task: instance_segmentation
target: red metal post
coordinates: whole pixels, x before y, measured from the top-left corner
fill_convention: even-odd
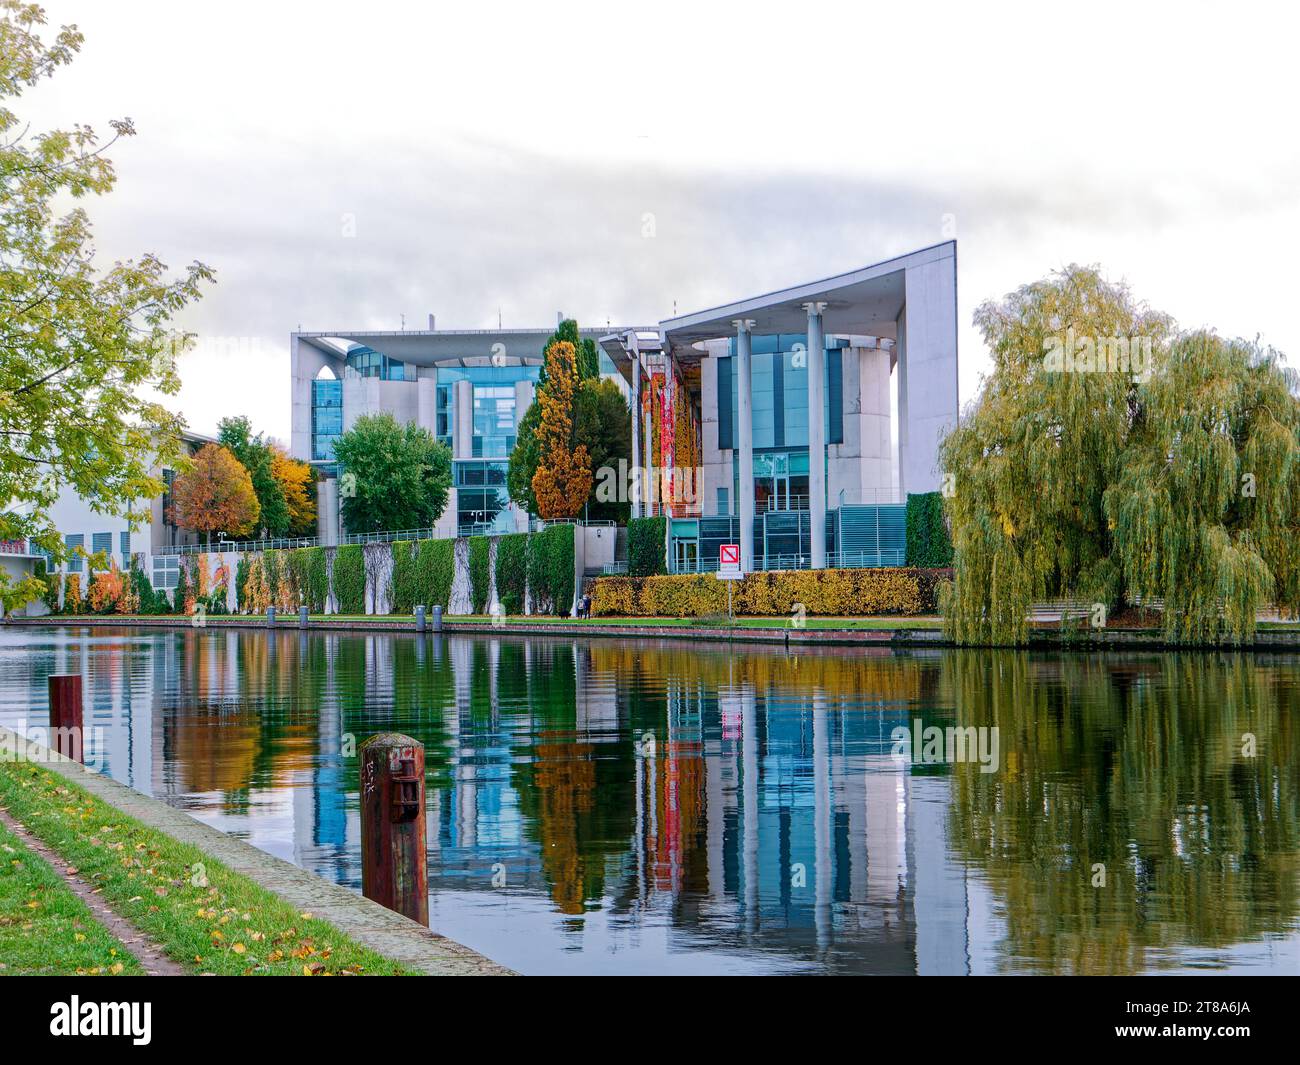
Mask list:
[[[362,879],[365,896],[428,927],[427,851],[424,774],[425,758],[424,745],[407,736],[395,733],[380,733],[360,746]]]
[[[48,679],[50,742],[56,752],[76,761],[84,763],[83,694],[81,674],[66,675],[50,675]]]

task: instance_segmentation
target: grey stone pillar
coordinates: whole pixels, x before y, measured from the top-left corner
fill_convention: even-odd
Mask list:
[[[809,453],[809,494],[811,565],[815,570],[826,567],[826,424],[823,410],[825,398],[825,357],[822,313],[827,305],[823,302],[810,302],[803,305],[807,313]]]
[[[751,332],[755,321],[748,319],[737,319],[732,322],[737,331],[736,357],[737,361],[737,420],[736,433],[739,452],[738,489],[737,497],[740,526],[740,547],[742,572],[751,572],[754,566],[754,497]]]

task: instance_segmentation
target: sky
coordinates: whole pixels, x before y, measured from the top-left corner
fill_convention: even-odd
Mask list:
[[[1293,247],[1300,228],[1300,141],[1294,136],[1294,58],[1275,5],[821,3],[517,3],[432,5],[390,0],[184,4],[159,0],[48,0],[49,27],[76,22],[87,38],[79,58],[16,104],[35,129],[132,117],[139,135],[112,148],[119,186],[90,207],[104,264],[152,251],[177,268],[197,258],[217,270],[218,284],[179,321],[200,339],[181,364],[183,392],[170,401],[200,433],[234,413],[281,440],[289,437],[288,335],[294,330],[424,329],[432,312],[439,328],[552,326],[558,310],[586,325],[638,325],[871,264],[955,236],[958,242],[960,397],[973,399],[989,360],[971,320],[975,307],[1073,262],[1094,264],[1181,323],[1271,342],[1300,366],[1300,314]]]

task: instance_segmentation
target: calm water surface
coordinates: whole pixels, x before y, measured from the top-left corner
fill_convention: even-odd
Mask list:
[[[674,643],[279,632],[18,629],[0,633],[0,723],[21,731],[47,724],[46,675],[84,673],[89,724],[101,728],[110,775],[276,855],[359,891],[357,765],[349,741],[394,728],[427,744],[431,922],[435,929],[525,973],[1130,973],[1160,971],[1300,972],[1300,657],[1218,655],[1044,656],[1010,652],[748,651]],[[916,726],[998,728],[998,771],[984,773],[977,762],[922,765],[893,757],[892,730]],[[1243,755],[1243,735],[1255,737],[1255,755]],[[1107,886],[1091,886],[1103,864]]]

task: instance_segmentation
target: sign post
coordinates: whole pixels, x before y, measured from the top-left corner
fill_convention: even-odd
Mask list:
[[[743,579],[744,575],[741,568],[740,551],[740,544],[720,544],[719,567],[715,575],[718,579],[730,582]],[[732,599],[732,585],[728,582],[728,617],[729,625],[733,622]]]

